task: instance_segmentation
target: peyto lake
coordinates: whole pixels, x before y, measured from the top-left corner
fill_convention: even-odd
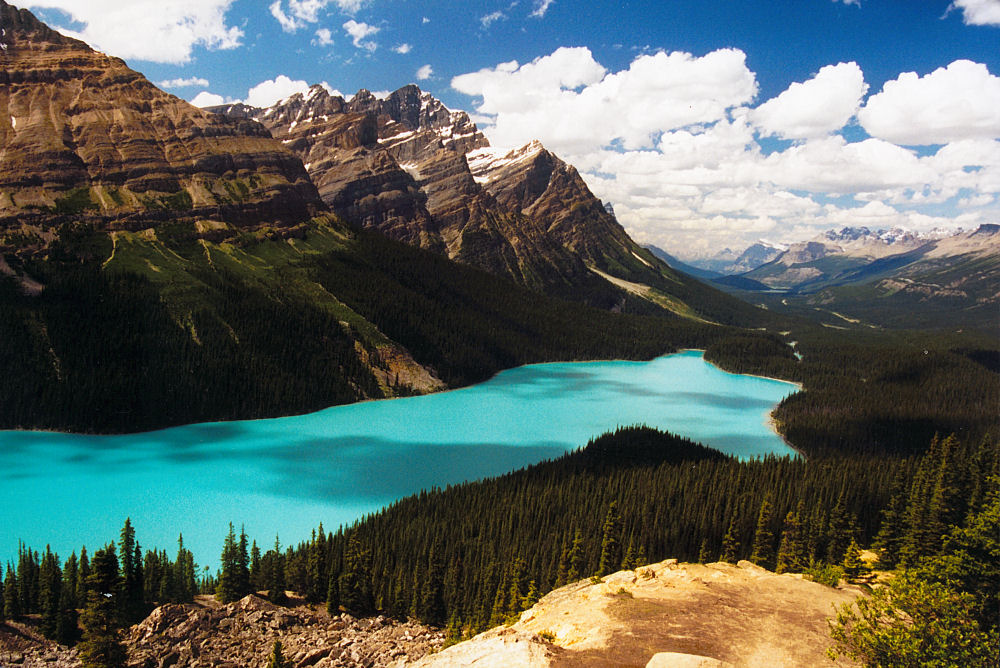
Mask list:
[[[504,473],[584,445],[591,438],[620,425],[645,424],[688,437],[741,457],[792,453],[767,424],[768,413],[797,386],[782,381],[726,373],[705,362],[700,352],[688,351],[645,362],[618,361],[535,364],[506,371],[479,385],[427,396],[359,403],[294,417],[191,425],[140,434],[106,436],[0,431],[0,564],[15,555],[19,539],[39,550],[48,544],[64,558],[85,543],[90,551],[117,537],[126,516],[130,516],[142,546],[164,548],[173,556],[179,531],[200,564],[216,564],[230,520],[267,549],[277,533],[285,545],[303,540],[320,521],[329,530],[422,489]]]

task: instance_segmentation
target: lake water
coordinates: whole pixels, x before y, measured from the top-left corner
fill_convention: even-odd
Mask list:
[[[39,550],[48,543],[64,558],[85,543],[90,551],[117,537],[126,516],[130,516],[142,546],[165,548],[173,558],[179,531],[198,562],[215,567],[230,520],[266,549],[278,534],[285,545],[305,539],[320,521],[329,530],[421,489],[504,473],[584,445],[588,440],[620,425],[644,424],[677,433],[741,457],[792,452],[765,423],[770,410],[797,387],[785,382],[726,373],[703,361],[701,352],[689,351],[644,362],[618,361],[538,364],[508,370],[477,386],[427,396],[359,403],[288,418],[190,425],[142,434],[106,436],[0,431],[0,564],[16,554],[18,539]]]

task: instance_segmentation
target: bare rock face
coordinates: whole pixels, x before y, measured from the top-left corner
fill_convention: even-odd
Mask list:
[[[297,94],[268,109],[254,110],[238,104],[214,109],[235,118],[256,118],[301,158],[327,204],[346,219],[403,241],[512,279],[527,286],[568,297],[575,291],[616,292],[590,268],[622,274],[637,270],[643,273],[659,262],[632,241],[614,217],[589,190],[576,170],[535,142],[510,153],[496,152],[464,111],[453,111],[412,84],[379,99],[364,89],[347,101],[316,85],[306,95]]]
[[[241,225],[297,223],[324,208],[298,157],[272,139],[267,130],[253,120],[221,117],[201,110],[158,89],[121,60],[96,52],[82,42],[56,33],[25,10],[20,10],[0,0],[0,26],[4,47],[0,52],[0,219],[0,230],[34,225],[36,233],[66,220],[89,220],[101,226],[138,228],[179,216],[220,220]]]
[[[129,668],[152,668],[210,666],[241,668],[264,666],[276,640],[282,642],[283,656],[297,668],[316,666],[320,668],[383,668],[407,665],[443,647],[444,633],[412,621],[404,623],[382,617],[356,619],[347,615],[328,616],[325,611],[304,606],[280,607],[252,594],[224,607],[208,597],[200,597],[196,604],[172,604],[158,607],[143,621],[127,630],[124,639],[127,651]],[[78,668],[81,664],[77,651],[45,640],[29,625],[0,625],[0,665],[30,668]]]
[[[601,582],[581,581],[550,592],[509,627],[498,627],[416,662],[419,667],[495,666],[507,668],[557,666],[630,666],[702,668],[741,666],[767,668],[833,665],[824,653],[830,642],[826,620],[834,614],[834,605],[852,601],[860,594],[860,588],[835,589],[805,580],[799,575],[777,575],[748,563],[680,564],[674,559],[605,577]]]

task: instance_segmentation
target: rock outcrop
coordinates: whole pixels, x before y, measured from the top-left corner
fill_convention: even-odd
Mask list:
[[[196,604],[172,604],[158,607],[144,620],[127,631],[125,638],[129,668],[152,668],[196,666],[214,666],[236,668],[264,666],[275,640],[282,642],[284,656],[297,668],[312,666],[319,668],[354,667],[377,668],[408,665],[429,653],[440,649],[444,642],[443,633],[412,621],[402,623],[382,617],[356,619],[347,615],[330,616],[307,606],[280,607],[252,594],[224,607],[208,597],[200,597]],[[0,665],[58,668],[76,668],[81,665],[77,652],[44,640],[27,626],[0,628]]]
[[[660,563],[607,576],[600,582],[581,581],[550,592],[509,627],[498,627],[415,663],[422,668],[467,666],[507,668],[556,666],[563,667],[584,666],[715,667],[730,666],[770,668],[833,665],[824,653],[830,643],[827,624],[836,604],[853,601],[860,593],[859,587],[832,588],[802,579],[802,575],[777,575],[748,563],[680,564],[672,559]]]
[[[244,226],[297,224],[324,207],[300,160],[253,120],[227,118],[204,111],[162,91],[119,59],[94,51],[84,43],[55,32],[26,10],[20,10],[0,0],[0,26],[4,47],[0,52],[0,211],[0,245],[17,246],[19,251],[51,241],[54,227],[63,222],[84,220],[109,229],[140,229],[180,217],[217,220]]]
[[[536,142],[512,151],[496,151],[464,111],[452,111],[413,84],[404,87],[381,99],[362,89],[348,101],[318,85],[264,110],[235,105],[213,108],[233,118],[255,118],[301,158],[327,204],[347,220],[379,230],[395,239],[428,249],[557,296],[576,298],[607,307],[618,305],[623,296],[622,287],[607,281],[605,275],[655,286],[682,282],[675,273],[629,237],[608,208],[592,194],[576,170]]]

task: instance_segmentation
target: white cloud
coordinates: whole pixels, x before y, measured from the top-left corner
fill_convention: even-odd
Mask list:
[[[844,127],[857,112],[868,88],[860,68],[855,62],[824,66],[814,77],[803,83],[793,83],[784,92],[759,106],[751,112],[751,118],[756,125],[767,134],[777,135],[789,139],[799,139],[823,137]]]
[[[226,99],[219,95],[211,93],[207,91],[203,91],[190,100],[191,104],[197,107],[208,107],[221,105],[227,103]]]
[[[492,136],[501,147],[518,146],[535,137],[558,153],[578,153],[592,146],[607,146],[619,141],[625,148],[652,147],[656,135],[666,130],[722,119],[728,108],[749,102],[757,91],[754,75],[746,68],[744,53],[733,49],[718,50],[700,58],[684,53],[643,55],[634,60],[628,70],[610,74],[593,57],[588,48],[565,48],[521,66],[515,61],[500,64],[493,69],[454,77],[452,84],[455,90],[484,99],[477,111],[498,116]]]
[[[84,26],[80,31],[62,30],[114,56],[161,63],[183,64],[191,60],[194,48],[229,49],[239,46],[243,33],[239,28],[227,25],[226,14],[234,0],[95,0],[30,0],[25,4],[31,8],[59,9]],[[120,26],[129,26],[124,31]]]
[[[513,61],[453,78],[451,87],[475,98],[475,120],[497,148],[520,146],[534,138],[578,168],[595,195],[614,204],[618,219],[637,240],[654,244],[687,257],[767,236],[776,241],[801,240],[835,226],[870,223],[873,227],[899,225],[919,230],[960,225],[969,227],[998,218],[1000,210],[1000,143],[973,121],[970,139],[955,138],[933,153],[908,149],[893,137],[875,136],[854,140],[835,133],[854,118],[866,89],[862,70],[854,63],[831,64],[773,99],[756,105],[757,83],[741,51],[728,49],[705,54],[663,53],[639,56],[625,69],[609,73],[586,48],[563,48],[524,65]],[[758,130],[797,140],[791,146],[765,151],[758,141]],[[962,117],[970,122],[979,106],[965,104]],[[937,97],[956,97],[953,86],[937,89]],[[927,128],[918,113],[906,127]],[[977,90],[984,91],[986,80],[979,76]]]
[[[198,77],[191,77],[189,78],[177,78],[169,80],[164,80],[157,83],[160,88],[175,88],[196,87],[200,87],[204,88],[210,85],[208,80]]]
[[[314,0],[288,0],[287,4],[288,10],[284,9],[283,0],[275,0],[269,7],[270,13],[279,23],[285,32],[294,32],[320,20],[320,13],[332,4],[345,13],[354,15],[365,4],[366,0]]]
[[[333,44],[332,34],[330,30],[325,28],[316,30],[316,38],[311,42],[315,45],[322,46],[329,46]]]
[[[872,96],[858,114],[859,121],[870,135],[900,144],[911,145],[941,144],[965,139],[990,138],[1000,137],[1000,78],[991,74],[985,65],[965,60],[957,60],[922,77],[913,72],[901,73],[897,79],[886,82],[881,92]]]
[[[422,18],[422,24],[427,24],[431,22],[431,20],[427,17],[426,16]]]
[[[497,10],[480,18],[480,22],[483,28],[488,28],[492,24],[498,21],[507,19],[507,16],[501,11]]]
[[[429,79],[433,74],[433,67],[429,64],[425,64],[417,70],[416,74],[416,78],[421,81]]]
[[[275,79],[263,81],[250,89],[244,102],[248,105],[261,108],[271,106],[280,100],[287,98],[296,93],[307,94],[310,85],[304,80],[293,80],[284,75],[278,75]]]
[[[962,11],[964,23],[968,25],[977,25],[1000,26],[1000,0],[954,0],[949,9],[958,9]]]
[[[363,22],[358,22],[351,19],[344,23],[343,27],[348,35],[352,38],[352,42],[355,47],[360,49],[364,49],[370,52],[374,52],[378,45],[373,41],[364,39],[379,32],[380,28]]]
[[[408,54],[412,50],[412,46],[408,43],[404,43],[394,46],[392,50],[396,53],[403,55]]]
[[[549,7],[553,4],[555,0],[535,0],[534,9],[531,13],[530,16],[538,18],[544,17]]]
[[[850,5],[860,6],[861,4],[860,0],[832,0],[835,2],[842,2],[843,4]]]

